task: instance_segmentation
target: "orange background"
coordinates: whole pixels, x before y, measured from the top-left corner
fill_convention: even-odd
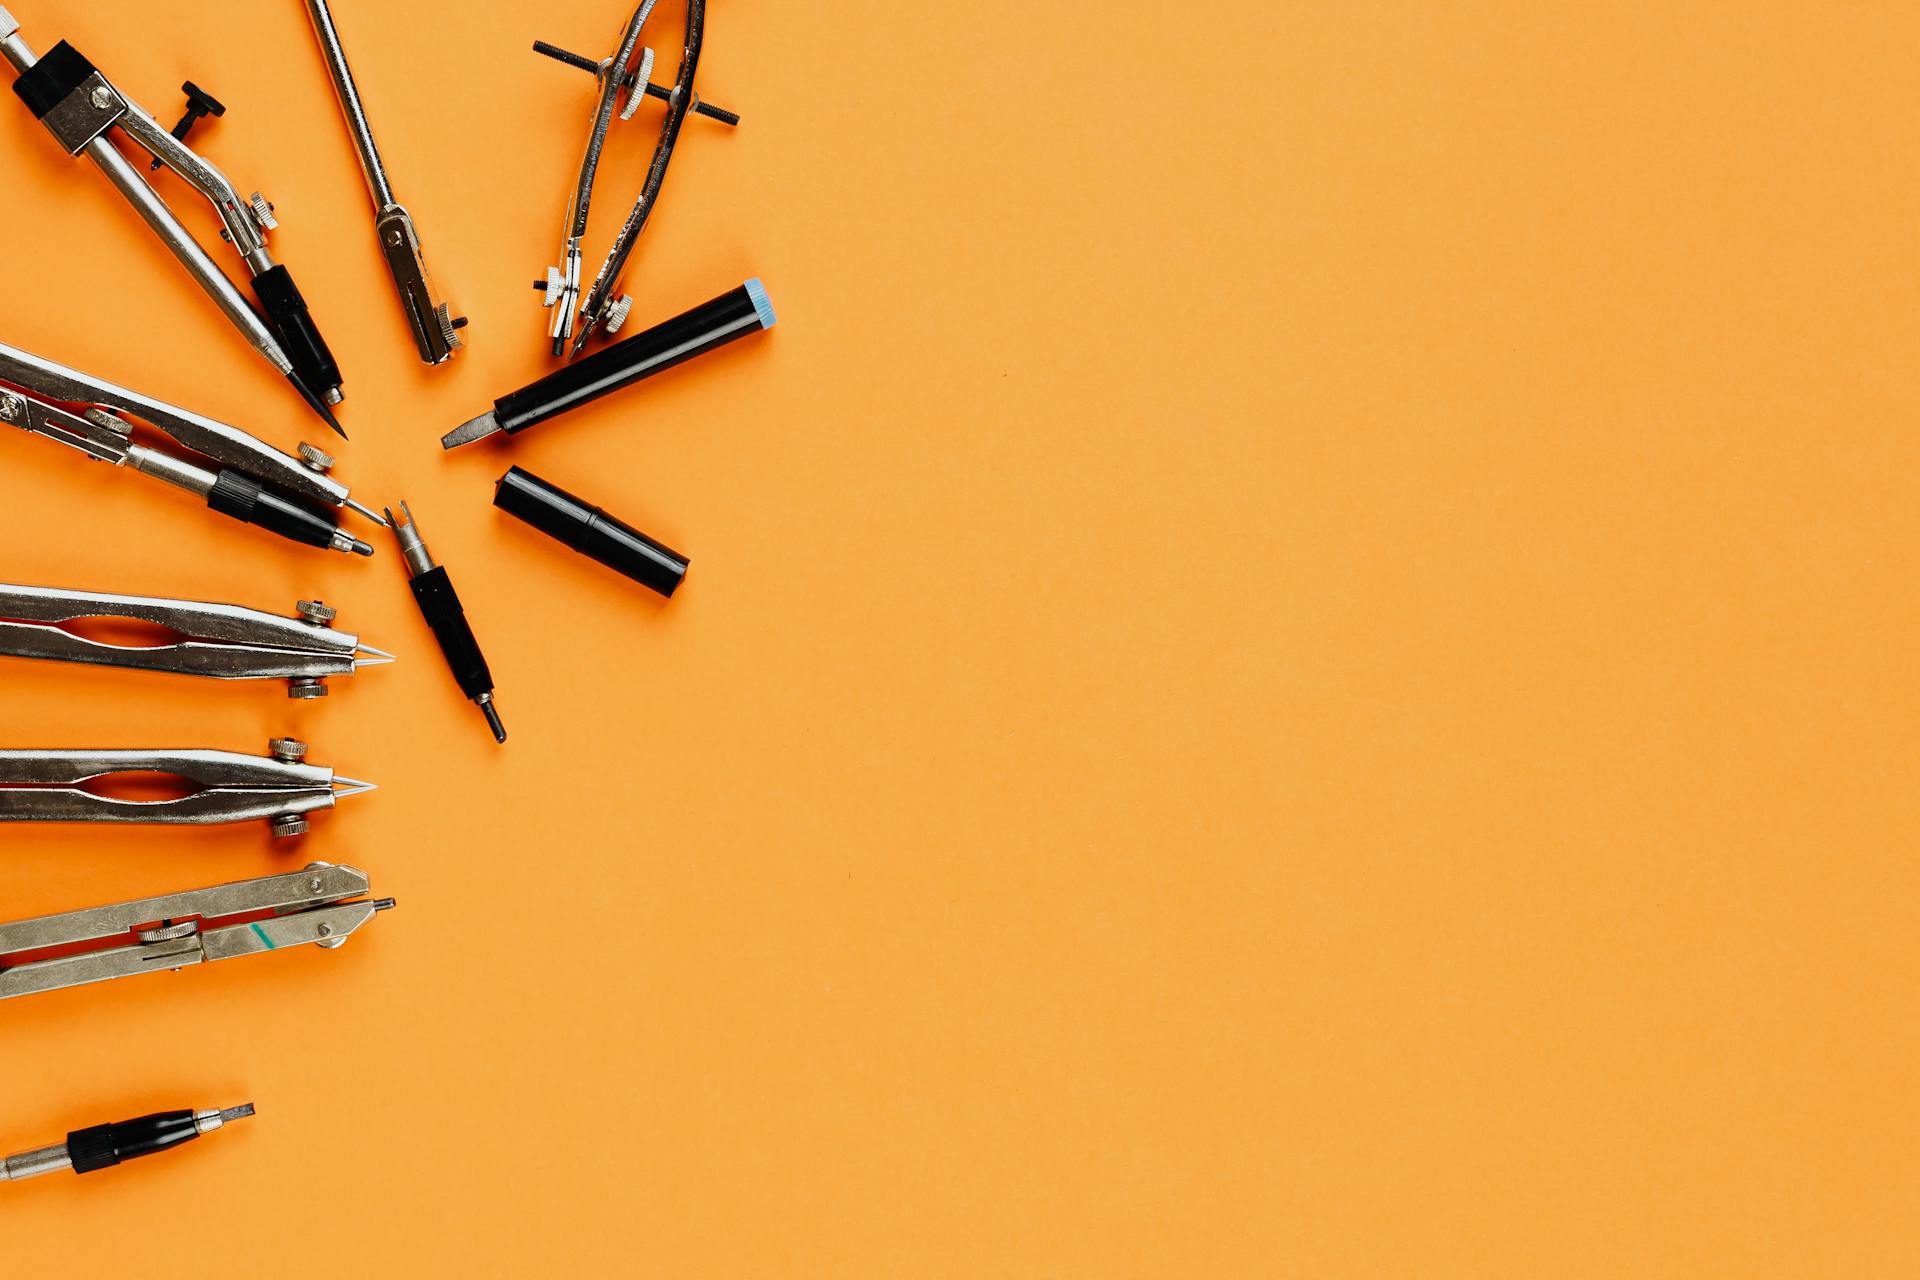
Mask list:
[[[502,449],[439,453],[436,437],[547,367],[531,281],[551,259],[592,86],[526,50],[536,36],[599,53],[622,17],[615,3],[336,6],[397,185],[474,340],[451,370],[418,367],[375,253],[358,171],[299,3],[17,1],[36,49],[66,35],[168,124],[191,76],[231,106],[196,142],[284,219],[276,237],[348,373],[342,474],[366,500],[411,499],[479,627],[513,739],[497,751],[432,649],[388,540],[370,564],[291,547],[39,441],[0,439],[7,580],[286,606],[317,593],[400,661],[295,705],[276,690],[12,663],[0,670],[3,745],[261,745],[282,731],[381,790],[319,820],[303,854],[360,864],[401,904],[333,954],[309,949],[0,1006],[0,1149],[158,1106],[259,1102],[259,1120],[142,1167],[0,1188],[0,1252],[20,1275],[85,1260],[261,1273],[1038,1276],[1913,1275],[1920,1267],[1914,1073],[1915,795],[1904,768],[1917,711],[1913,396],[1920,155],[1909,6],[1695,3],[716,4],[701,86],[746,118],[737,135],[693,120],[632,277],[637,327],[762,274],[782,326]],[[282,446],[324,437],[104,184],[6,104],[0,338],[252,428]],[[262,832],[7,828],[0,877],[7,919],[269,873],[292,864]],[[687,588],[668,605],[492,511],[489,484],[512,460],[584,493],[693,557]],[[654,108],[616,144],[589,256],[598,260],[652,146]],[[664,5],[652,40],[673,63],[680,15]]]

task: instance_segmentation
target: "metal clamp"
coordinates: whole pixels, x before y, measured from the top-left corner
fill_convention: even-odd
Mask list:
[[[353,867],[317,862],[297,872],[60,914],[0,925],[0,1000],[309,944],[335,949],[377,914],[395,905],[392,899],[370,901],[368,874]]]

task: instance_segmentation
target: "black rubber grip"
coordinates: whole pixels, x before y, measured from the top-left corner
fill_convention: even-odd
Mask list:
[[[331,547],[337,527],[301,506],[280,496],[245,474],[231,469],[222,469],[207,497],[208,508],[237,520],[264,528],[302,544],[322,548]]]
[[[514,434],[768,327],[749,287],[745,285],[577,362],[495,402],[495,418],[503,431]]]
[[[114,1166],[125,1161],[154,1153],[199,1137],[193,1111],[176,1111],[153,1114],[133,1120],[91,1127],[69,1133],[67,1140],[68,1153],[74,1172],[83,1174]]]
[[[442,565],[411,579],[412,591],[464,695],[473,700],[493,690],[494,685],[487,662],[479,646],[446,570]]]
[[[42,119],[96,72],[94,65],[68,43],[63,40],[37,61],[35,65],[20,75],[13,84],[14,93],[29,107],[37,119]]]
[[[341,373],[331,351],[312,319],[309,308],[286,267],[281,264],[254,278],[254,286],[267,318],[300,379],[314,393],[320,395],[342,384]]]

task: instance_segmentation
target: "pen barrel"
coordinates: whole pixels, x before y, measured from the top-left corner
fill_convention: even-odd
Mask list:
[[[193,1111],[185,1110],[153,1114],[128,1121],[102,1125],[71,1132],[67,1139],[67,1151],[75,1172],[82,1174],[113,1166],[125,1161],[161,1151],[200,1136]]]
[[[579,361],[495,402],[495,417],[502,431],[512,434],[544,422],[774,324],[775,315],[759,280],[753,280],[715,299]]]
[[[300,380],[314,393],[326,398],[342,384],[342,375],[331,351],[312,318],[306,302],[285,265],[278,265],[253,278],[254,287],[268,321]]]
[[[207,507],[233,519],[261,527],[298,543],[319,548],[330,548],[334,541],[336,526],[303,507],[275,493],[247,475],[229,468],[220,471],[207,497]]]
[[[623,521],[517,466],[499,479],[494,505],[569,547],[664,596],[671,597],[685,577],[690,563],[686,557],[653,539]]]
[[[494,687],[489,667],[466,617],[463,606],[444,567],[436,567],[411,579],[411,587],[422,614],[430,627],[464,695],[470,699],[475,699],[491,691]]]

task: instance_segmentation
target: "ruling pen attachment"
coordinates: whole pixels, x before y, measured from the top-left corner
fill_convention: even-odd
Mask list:
[[[232,1108],[165,1112],[69,1132],[64,1142],[6,1157],[0,1164],[0,1181],[18,1181],[66,1169],[82,1175],[114,1166],[126,1161],[166,1150],[255,1115],[255,1105],[249,1102]]]
[[[382,528],[391,528],[390,520],[353,499],[348,499],[344,505],[352,509]]]
[[[265,820],[277,839],[305,835],[311,814],[334,808],[339,800],[375,791],[373,784],[337,775],[333,769],[307,764],[307,744],[287,737],[270,741],[269,756],[259,757],[217,750],[0,750],[0,822],[56,822],[208,825]],[[167,798],[148,798],[151,778],[175,779]]]
[[[505,743],[506,731],[494,703],[494,681],[447,570],[434,562],[408,504],[400,502],[402,518],[396,518],[390,508],[386,513],[396,532],[415,599],[464,695],[480,707],[498,743]]]

